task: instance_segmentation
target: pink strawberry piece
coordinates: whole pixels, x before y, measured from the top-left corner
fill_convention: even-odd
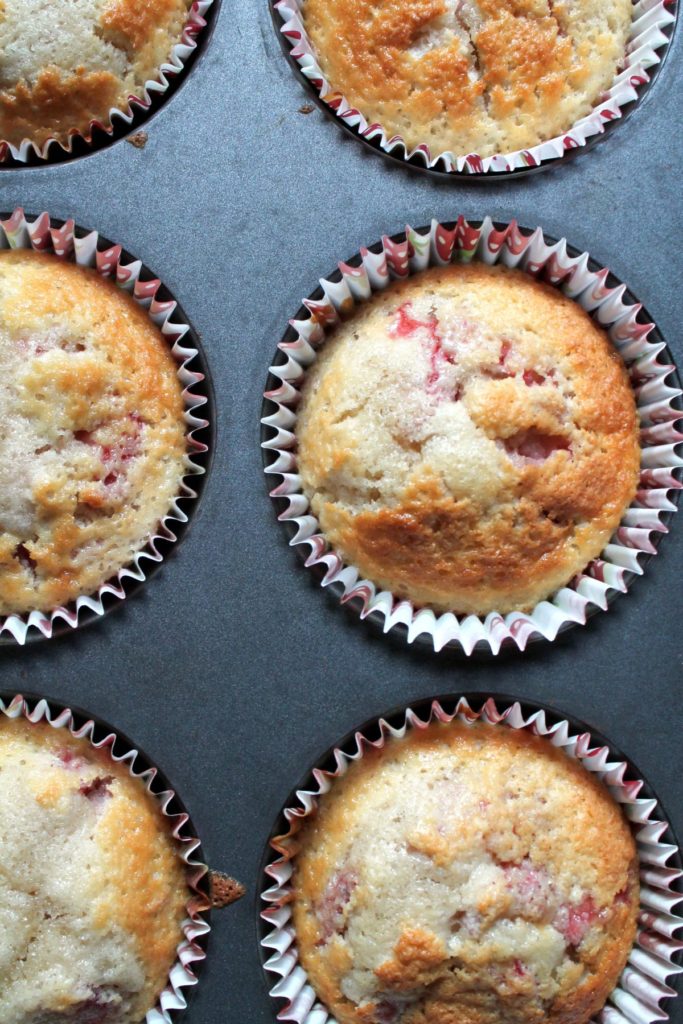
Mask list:
[[[503,869],[506,877],[506,885],[513,898],[513,909],[516,913],[528,918],[541,919],[548,918],[552,912],[550,908],[553,900],[553,891],[551,882],[545,869],[541,867],[536,867],[528,858],[517,864],[505,864]]]
[[[504,440],[503,444],[508,454],[516,460],[531,462],[542,462],[558,451],[571,451],[570,441],[560,435],[547,434],[532,428],[518,433]]]
[[[81,757],[80,757],[68,748],[63,748],[56,751],[56,756],[60,763],[71,770],[77,770],[81,768],[84,762]]]
[[[85,798],[94,801],[100,798],[110,797],[111,793],[109,787],[114,780],[113,776],[98,776],[90,781],[81,785],[79,791]]]
[[[96,433],[103,425],[98,426],[93,431],[79,430],[74,432],[74,439],[85,444],[100,447],[99,457],[107,471],[102,480],[104,486],[111,487],[124,475],[120,471],[125,463],[136,457],[140,454],[140,444],[143,422],[142,418],[136,414],[129,414],[128,418],[133,425],[133,432],[124,434],[115,444],[101,444],[96,438]]]
[[[529,973],[519,959],[515,959],[513,965],[514,973],[520,977],[524,977]]]
[[[512,349],[512,343],[508,339],[504,339],[501,345],[501,349],[499,359],[499,366],[504,367],[506,363],[508,357]]]
[[[373,1013],[373,1021],[377,1024],[395,1024],[400,1014],[399,1006],[386,998],[375,1005]]]
[[[563,935],[567,944],[571,946],[578,946],[582,941],[599,915],[591,894],[586,894],[578,904],[563,904],[558,910],[553,923],[555,928]]]
[[[105,1024],[110,1017],[110,1012],[112,1007],[111,1003],[100,1002],[99,998],[96,994],[95,996],[82,1003],[80,1007],[76,1012],[74,1024]]]
[[[492,379],[497,380],[513,378],[516,374],[505,366],[509,355],[512,350],[512,344],[509,340],[504,339],[501,344],[501,348],[497,365],[483,370],[482,371],[483,376]]]
[[[334,934],[343,934],[344,928],[344,911],[358,883],[358,875],[350,869],[346,868],[341,870],[331,877],[321,898],[316,905],[316,911],[323,938],[323,942],[327,942]]]
[[[444,350],[443,341],[438,329],[439,323],[435,315],[431,314],[427,320],[419,320],[412,313],[412,305],[409,301],[397,309],[395,319],[390,329],[390,333],[396,337],[409,337],[419,331],[427,332],[428,342],[421,342],[427,349],[430,367],[426,383],[427,392],[433,394],[437,388],[445,363],[453,365],[455,361],[454,355]],[[459,396],[453,399],[457,401]]]
[[[106,1024],[118,1015],[115,1002],[104,998],[103,994],[104,990],[99,987],[91,988],[91,994],[88,998],[77,1003],[62,1011],[49,1011],[45,1014],[40,1015],[41,1024]]]
[[[81,443],[92,445],[97,444],[93,436],[93,432],[85,430],[76,430],[73,435],[75,440]]]
[[[431,331],[432,320],[424,321],[417,319],[412,313],[412,305],[409,301],[399,306],[396,312],[396,317],[390,329],[390,333],[397,337],[409,337],[418,330],[422,328]]]
[[[534,385],[541,385],[546,382],[546,377],[533,369],[526,369],[523,373],[523,380],[526,386],[530,387]]]

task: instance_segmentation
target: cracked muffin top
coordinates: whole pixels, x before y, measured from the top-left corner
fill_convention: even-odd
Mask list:
[[[319,800],[317,812],[293,838],[293,916],[299,957],[318,996],[341,1024],[585,1024],[604,1003],[624,967],[635,936],[639,896],[637,854],[628,825],[608,790],[579,764],[541,738],[499,726],[457,723],[409,731],[405,739],[390,739],[382,750],[370,747]]]
[[[67,730],[0,716],[0,981],[3,1024],[140,1024],[165,986],[183,936],[181,925],[189,895],[183,864],[158,804],[146,791],[143,783],[131,777],[127,766],[113,761],[107,752],[95,750],[88,741],[74,739]]]
[[[178,494],[185,469],[186,442],[182,391],[174,358],[159,329],[131,296],[93,271],[49,255],[21,250],[0,250],[0,478],[0,614],[53,609],[83,594],[92,594],[142,549]]]
[[[88,138],[90,122],[96,120],[108,126],[111,108],[126,110],[130,95],[141,96],[146,80],[157,79],[159,66],[169,58],[174,45],[180,41],[192,0],[21,0],[0,0],[0,138],[17,146],[26,138],[39,145],[53,137],[64,142],[74,129]]]
[[[298,468],[304,491],[329,543],[374,584],[418,605],[464,614],[528,610],[563,586],[603,550],[635,493],[640,459],[635,399],[624,365],[608,338],[576,303],[524,273],[499,266],[455,265],[425,271],[376,294],[330,334],[304,380],[296,427]]]
[[[371,123],[380,123],[388,137],[402,135],[409,149],[427,143],[433,156],[440,153],[492,155],[530,147],[560,134],[590,112],[605,90],[609,89],[624,57],[632,18],[632,0],[302,0],[303,22],[331,91],[339,93]]]

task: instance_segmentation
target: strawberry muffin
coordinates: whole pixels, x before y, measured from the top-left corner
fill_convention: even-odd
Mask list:
[[[624,365],[606,335],[576,303],[521,271],[472,263],[435,268],[395,284],[362,305],[326,341],[305,377],[296,426],[298,467],[304,491],[330,545],[378,587],[421,606],[464,614],[529,610],[561,588],[602,552],[635,494],[640,461],[638,422],[634,395]]]
[[[140,1024],[164,988],[184,934],[181,927],[189,894],[185,870],[158,804],[124,766],[60,728],[0,718],[0,982],[3,1024]]]
[[[544,740],[527,733],[481,724],[437,724],[388,742],[383,749],[369,748],[320,799],[317,813],[294,838],[293,915],[299,957],[319,998],[341,1024],[585,1024],[602,1006],[617,983],[634,941],[639,900],[638,865],[635,844],[623,815],[606,788],[579,764]]]
[[[433,153],[493,155],[527,148],[563,133],[587,114],[611,86],[623,63],[633,16],[632,0],[457,0],[328,0],[299,0],[303,23],[331,93],[342,93],[348,105],[359,110],[369,123],[380,123],[387,137],[401,136],[410,149],[425,143]]]
[[[185,469],[185,431],[183,398],[175,361],[160,331],[133,298],[93,271],[48,255],[22,250],[0,251],[0,476],[0,615],[53,609],[83,594],[93,593],[141,550],[177,496]]]
[[[40,146],[52,137],[64,143],[73,131],[88,136],[92,120],[109,125],[111,108],[127,109],[130,96],[142,96],[147,80],[158,78],[158,69],[170,56],[174,45],[180,42],[192,0],[54,0],[38,3],[33,0],[0,0],[0,138],[18,146],[26,138]]]

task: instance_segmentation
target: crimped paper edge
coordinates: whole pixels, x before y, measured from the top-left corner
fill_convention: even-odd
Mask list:
[[[597,135],[604,135],[607,125],[622,118],[625,105],[641,102],[644,85],[650,82],[648,69],[662,62],[670,44],[670,36],[663,31],[676,24],[675,0],[639,0],[635,3],[631,33],[627,41],[625,66],[615,77],[613,85],[597,102],[591,112],[578,120],[567,131],[527,149],[485,157],[475,153],[459,155],[446,150],[432,157],[428,143],[419,144],[410,150],[400,135],[388,136],[380,123],[372,123],[341,94],[332,90],[320,66],[303,24],[298,0],[275,0],[273,7],[282,22],[279,29],[300,72],[316,91],[324,104],[361,140],[376,142],[382,151],[398,159],[430,170],[476,176],[495,175],[533,170],[565,156],[568,152],[583,148]]]
[[[85,740],[98,750],[105,750],[115,763],[127,763],[131,778],[141,781],[169,823],[170,833],[174,840],[177,853],[186,866],[186,882],[191,895],[186,904],[187,915],[181,926],[185,938],[178,946],[175,961],[169,973],[168,983],[160,994],[154,1007],[146,1013],[145,1024],[172,1024],[171,1013],[186,1009],[187,1003],[182,989],[197,985],[198,979],[191,965],[202,962],[208,954],[198,940],[205,940],[212,928],[204,915],[210,910],[207,896],[202,890],[202,882],[208,875],[208,866],[192,857],[201,844],[196,836],[187,833],[187,824],[192,824],[186,812],[169,812],[168,806],[176,796],[175,790],[169,789],[156,793],[152,787],[158,771],[154,766],[139,770],[135,766],[139,755],[137,749],[126,749],[124,753],[114,753],[114,747],[127,747],[125,741],[113,729],[100,741],[93,740],[93,732],[99,724],[88,718],[80,728],[75,725],[74,714],[68,707],[61,707],[56,713],[47,699],[38,699],[32,710],[28,700],[18,693],[8,702],[0,696],[0,714],[12,719],[21,717],[33,724],[44,720],[55,729],[66,728],[72,737]]]
[[[403,723],[396,728],[381,716],[346,738],[345,750],[335,746],[324,762],[334,761],[334,770],[313,767],[302,789],[295,790],[295,803],[282,810],[289,830],[268,843],[276,858],[263,868],[269,882],[260,897],[268,906],[259,916],[271,928],[260,942],[265,956],[264,970],[279,979],[270,989],[272,999],[284,1002],[276,1019],[301,1024],[336,1024],[335,1019],[319,1001],[298,958],[291,914],[292,839],[316,810],[318,798],[329,791],[350,764],[363,758],[366,749],[381,749],[390,738],[401,740],[411,728],[423,729],[433,722],[478,721],[531,731],[578,761],[605,784],[631,824],[639,855],[641,892],[639,928],[629,959],[617,986],[592,1024],[648,1024],[669,1019],[660,1002],[666,998],[674,998],[679,994],[667,981],[674,975],[683,973],[679,955],[683,945],[674,935],[683,925],[681,913],[675,909],[683,897],[674,887],[683,874],[679,867],[667,866],[674,855],[680,860],[679,845],[662,841],[666,833],[676,838],[655,797],[639,798],[645,780],[625,778],[631,767],[606,745],[594,747],[590,731],[575,733],[575,726],[553,710],[558,722],[548,725],[543,707],[526,715],[519,702],[480,694],[482,709],[475,711],[466,697],[460,697],[452,713],[445,710],[441,698],[432,699],[425,719],[409,705],[401,712]],[[366,733],[379,730],[379,739],[369,739]],[[427,708],[428,701],[421,701],[420,708]]]
[[[72,156],[74,140],[81,139],[86,143],[90,152],[97,152],[106,142],[94,143],[92,139],[93,130],[98,129],[104,132],[111,138],[120,123],[130,128],[138,110],[148,111],[154,99],[163,97],[169,89],[172,80],[184,73],[186,64],[199,45],[198,38],[206,28],[205,14],[216,0],[193,0],[183,28],[180,42],[174,45],[168,60],[160,66],[154,79],[147,80],[140,95],[129,95],[126,109],[110,108],[107,123],[96,119],[90,122],[87,133],[74,129],[70,131],[67,140],[52,137],[39,145],[26,137],[18,146],[0,138],[0,167],[10,159],[26,164],[33,155],[45,162],[50,163],[52,148]]]
[[[296,528],[289,546],[309,548],[305,567],[318,567],[324,572],[321,585],[340,592],[341,603],[358,602],[360,617],[380,621],[384,632],[405,630],[408,644],[425,635],[436,652],[445,647],[460,647],[469,656],[474,650],[487,648],[495,655],[510,641],[523,651],[532,636],[552,641],[571,624],[585,625],[590,610],[606,610],[611,594],[625,593],[633,577],[644,573],[638,558],[657,553],[653,537],[668,532],[667,517],[678,509],[668,494],[683,487],[673,471],[683,466],[677,447],[683,438],[675,427],[683,413],[671,405],[682,393],[665,382],[676,366],[658,361],[666,343],[646,340],[656,325],[637,320],[643,304],[623,302],[626,285],[608,286],[609,269],[590,270],[591,256],[586,252],[570,257],[566,238],[548,245],[540,227],[525,236],[514,220],[498,228],[488,216],[477,228],[460,216],[452,228],[433,219],[430,228],[408,228],[399,236],[382,236],[380,253],[363,247],[351,262],[337,264],[341,281],[320,278],[321,299],[303,299],[309,318],[289,321],[297,340],[280,342],[278,349],[286,361],[269,369],[281,385],[263,394],[277,409],[260,420],[270,435],[261,447],[275,456],[264,472],[282,478],[269,494],[288,503],[278,518]],[[474,615],[459,618],[452,613],[437,613],[378,589],[329,546],[303,494],[293,454],[298,388],[328,328],[338,323],[341,316],[393,281],[434,266],[473,260],[521,268],[533,276],[540,276],[580,304],[605,329],[628,367],[640,413],[656,419],[641,431],[641,488],[600,558],[593,561],[573,583],[536,605],[532,612],[490,613],[483,619]]]
[[[161,331],[177,364],[177,375],[182,388],[187,449],[184,472],[177,497],[149,540],[133,559],[92,594],[80,596],[73,601],[47,612],[38,611],[0,616],[0,644],[5,633],[22,646],[26,641],[30,630],[37,630],[44,638],[51,639],[56,624],[63,623],[74,629],[78,628],[83,612],[89,611],[99,618],[107,613],[102,600],[107,594],[123,600],[127,597],[125,587],[128,579],[142,584],[147,578],[143,566],[145,560],[157,564],[165,560],[157,542],[177,543],[178,538],[173,529],[174,524],[186,524],[190,517],[178,502],[196,502],[199,493],[190,486],[189,479],[206,474],[205,467],[193,461],[193,457],[208,454],[208,446],[194,437],[196,433],[209,427],[209,421],[196,415],[197,410],[208,403],[208,387],[204,385],[205,375],[189,368],[188,364],[199,355],[198,349],[180,344],[191,331],[190,325],[174,318],[178,304],[175,298],[168,301],[157,300],[155,296],[164,283],[159,279],[138,280],[144,264],[135,258],[128,264],[122,263],[122,246],[115,244],[104,250],[98,250],[99,233],[93,230],[77,238],[78,227],[73,219],[66,220],[61,227],[53,227],[48,213],[44,212],[30,222],[22,208],[17,208],[6,221],[0,220],[0,248],[21,248],[50,253],[79,265],[93,268],[133,296]]]

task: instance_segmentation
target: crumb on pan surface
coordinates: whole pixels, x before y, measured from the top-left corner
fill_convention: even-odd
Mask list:
[[[326,339],[304,381],[296,427],[298,468],[304,491],[329,543],[374,584],[418,605],[465,614],[527,610],[565,584],[603,550],[635,493],[640,459],[636,401],[623,363],[605,335],[577,304],[520,271],[474,264],[435,268],[397,283],[361,306]]]
[[[611,794],[580,765],[542,739],[503,728],[457,723],[432,726],[368,751],[320,799],[316,815],[290,840],[294,854],[293,913],[299,957],[319,998],[341,1024],[584,1024],[604,1003],[624,966],[635,937],[639,892],[636,848],[628,826]]]
[[[304,0],[301,7],[304,25],[331,91],[340,93],[372,123],[380,123],[388,138],[400,134],[410,148],[427,143],[433,156],[446,150],[458,155],[473,153],[485,156],[527,148],[567,130],[590,110],[612,83],[623,57],[632,19],[632,0],[383,0]]]
[[[146,81],[157,78],[159,66],[169,58],[174,45],[180,41],[192,0],[5,0],[0,0],[0,138],[18,146],[26,137],[39,145],[53,137],[63,142],[74,129],[87,137],[93,119],[108,125],[111,108],[126,109],[130,95],[142,95]]]
[[[52,609],[83,594],[93,593],[142,549],[177,496],[185,469],[186,446],[183,399],[175,361],[160,331],[133,298],[94,272],[51,256],[22,250],[0,251],[0,505],[0,614]]]
[[[0,984],[3,1024],[140,1024],[165,986],[183,936],[181,925],[189,893],[184,866],[160,809],[139,780],[132,779],[127,768],[61,728],[2,718],[0,724]]]

